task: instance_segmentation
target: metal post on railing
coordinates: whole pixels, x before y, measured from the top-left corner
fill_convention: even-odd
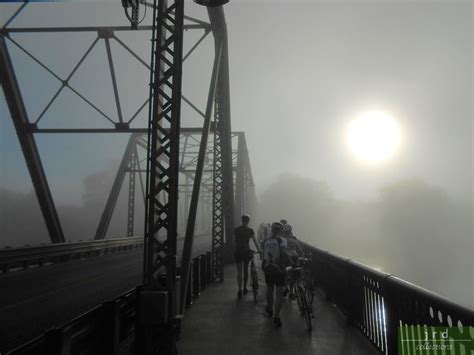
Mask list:
[[[207,255],[205,254],[201,254],[200,257],[200,286],[201,290],[204,290],[206,288],[207,280]]]
[[[118,353],[119,347],[120,325],[120,307],[116,300],[112,301],[106,301],[103,305],[103,336],[101,340],[101,353],[114,355]]]
[[[213,275],[212,264],[213,266],[212,259],[212,252],[206,252],[207,257],[206,258],[206,265],[207,279],[207,283],[209,283],[213,281]]]
[[[397,290],[393,287],[391,287],[390,281],[393,276],[389,275],[383,279],[382,286],[383,291],[385,303],[386,330],[387,344],[387,354],[392,355],[397,354],[398,348],[398,330],[400,322],[399,323],[398,301],[397,303],[398,294]]]
[[[330,288],[327,279],[324,279],[323,281],[324,283],[323,288],[325,292],[325,298],[327,302],[331,302],[332,298],[333,298],[330,294]],[[328,250],[324,252],[324,261],[323,263],[326,269],[323,273],[327,278],[330,274],[330,270],[328,268],[329,262],[328,264],[329,257],[327,256],[331,253]]]
[[[346,324],[349,325],[354,325],[355,323],[355,306],[356,308],[355,300],[357,299],[354,294],[352,297],[348,297],[346,306],[347,310]],[[347,259],[344,264],[345,268],[345,273],[346,273],[345,277],[346,281],[346,288],[345,290],[346,294],[349,294],[355,291],[354,290],[351,286],[353,284],[351,283],[353,275],[351,272],[350,267],[350,263],[352,259]],[[359,290],[355,290],[356,293]]]
[[[193,274],[194,272],[193,267],[193,263],[191,260],[189,271],[188,286],[186,296],[186,307],[190,307],[193,303]]]
[[[198,256],[193,259],[193,297],[195,298],[199,298],[200,296],[201,287],[200,274],[200,256]]]
[[[63,355],[71,353],[70,342],[65,335],[63,329],[54,328],[45,333],[45,346],[44,353],[51,355]]]

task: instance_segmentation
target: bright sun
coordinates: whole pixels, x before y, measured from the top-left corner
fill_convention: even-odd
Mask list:
[[[388,114],[378,111],[364,113],[349,123],[347,130],[347,141],[352,151],[356,157],[362,160],[370,162],[380,162],[385,160],[392,156],[399,146],[400,140],[400,131],[396,122]]]

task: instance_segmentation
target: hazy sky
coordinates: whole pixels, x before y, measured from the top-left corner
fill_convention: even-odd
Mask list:
[[[246,132],[253,171],[259,194],[279,173],[292,172],[327,181],[337,197],[343,198],[372,199],[381,186],[404,177],[417,176],[443,188],[456,197],[472,198],[472,3],[451,1],[251,1],[235,0],[225,6],[229,36],[232,120],[233,129]],[[80,203],[83,177],[107,167],[123,153],[126,136],[47,136],[37,137],[55,198],[61,202]],[[385,163],[368,165],[356,160],[345,145],[344,132],[347,123],[361,112],[375,109],[387,112],[397,121],[402,131],[400,150]],[[11,26],[82,25],[128,24],[117,1],[106,4],[30,4]],[[91,34],[15,35],[15,39],[64,76],[68,72],[95,37]],[[31,117],[37,117],[58,86],[56,81],[13,46],[9,46]],[[115,115],[104,47],[101,42],[71,83],[110,115]],[[0,103],[0,141],[1,153],[0,170],[2,186],[18,189],[30,189],[31,185],[2,99]],[[148,72],[116,45],[112,43],[124,110],[129,116],[146,99]],[[212,57],[212,40],[209,36],[198,51],[184,65],[183,92],[204,108]],[[107,122],[71,95],[64,93],[39,126],[100,125],[107,126]],[[149,33],[118,35],[147,60]],[[190,126],[202,125],[202,121],[183,103],[183,121]],[[187,5],[187,14],[206,19],[205,10],[189,1]],[[0,23],[19,5],[0,4]],[[200,36],[196,31],[186,31],[186,49]]]

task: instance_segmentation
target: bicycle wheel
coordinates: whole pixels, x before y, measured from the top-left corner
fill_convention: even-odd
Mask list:
[[[312,320],[311,322],[312,314],[311,308],[309,305],[306,297],[306,293],[303,289],[303,288],[299,286],[298,289],[298,294],[299,294],[298,298],[300,298],[302,305],[302,315],[305,321],[306,327],[309,333],[311,333],[312,329]]]
[[[295,291],[296,295],[297,303],[301,316],[303,316],[303,312],[304,308],[303,307],[303,303],[302,296],[304,292],[303,291],[301,286],[295,286]]]

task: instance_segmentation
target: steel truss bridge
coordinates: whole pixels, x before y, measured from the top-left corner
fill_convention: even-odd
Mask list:
[[[257,214],[257,206],[251,166],[244,132],[232,132],[231,123],[227,30],[223,6],[207,7],[208,19],[204,20],[185,15],[184,0],[154,0],[153,3],[131,1],[135,21],[140,7],[152,12],[152,25],[128,26],[50,27],[17,27],[13,25],[28,3],[22,3],[0,31],[0,70],[2,87],[14,126],[50,238],[51,245],[0,250],[1,281],[13,290],[12,281],[30,277],[22,270],[36,266],[38,274],[74,268],[74,263],[84,259],[93,263],[102,255],[104,262],[97,268],[108,268],[104,254],[116,260],[137,260],[126,269],[139,268],[142,280],[137,287],[120,294],[107,295],[108,301],[97,301],[95,306],[51,328],[9,344],[12,348],[0,349],[13,354],[74,354],[78,353],[117,354],[126,349],[137,354],[175,354],[178,337],[184,348],[197,353],[220,353],[232,344],[204,348],[185,342],[196,333],[205,344],[205,336],[195,329],[192,333],[187,328],[204,320],[195,315],[221,312],[217,301],[230,295],[224,273],[234,272],[223,265],[231,261],[233,228],[242,213]],[[304,248],[312,254],[315,279],[323,293],[370,346],[359,351],[396,354],[399,349],[397,333],[411,325],[419,325],[415,336],[432,326],[468,326],[474,324],[473,311],[400,279],[306,244]],[[95,233],[94,240],[67,244],[35,138],[45,133],[61,135],[128,134],[128,140]],[[92,34],[95,38],[67,75],[58,74],[27,49],[15,35],[36,33],[49,34],[61,33]],[[20,51],[59,82],[59,87],[35,118],[28,111],[10,52],[13,47]],[[114,116],[106,113],[102,106],[75,87],[72,81],[90,55],[100,44],[104,45],[113,94]],[[126,116],[124,108],[131,105],[121,94],[111,43],[120,47],[149,72],[149,94],[130,116]],[[202,85],[207,91],[206,106],[202,108],[187,97],[182,88],[183,65],[211,33],[214,50],[209,86]],[[102,118],[105,126],[81,124],[77,127],[43,126],[41,121],[66,89]],[[127,195],[127,224],[122,238],[106,238],[120,194],[125,188]],[[120,33],[140,30],[151,39],[151,57],[145,59],[122,40]],[[188,105],[201,120],[201,125],[186,126],[181,119],[182,104]],[[185,30],[202,32],[196,43],[184,54],[183,41]],[[202,312],[184,311],[200,297],[215,297],[212,305],[195,302]],[[136,212],[139,207],[145,210],[144,236],[137,236],[137,225],[143,225]],[[263,353],[274,345],[263,341],[255,344]],[[211,338],[225,337],[225,331],[217,325]],[[359,346],[355,337],[344,349],[350,351]],[[238,320],[245,316],[245,310],[233,316]],[[6,305],[0,312],[13,309],[15,305]],[[140,124],[138,118],[147,113],[147,119]],[[9,337],[0,332],[0,342]],[[328,344],[328,353],[337,353]],[[473,341],[472,332],[465,336]],[[273,343],[280,341],[272,335]],[[51,268],[41,267],[53,263]]]

